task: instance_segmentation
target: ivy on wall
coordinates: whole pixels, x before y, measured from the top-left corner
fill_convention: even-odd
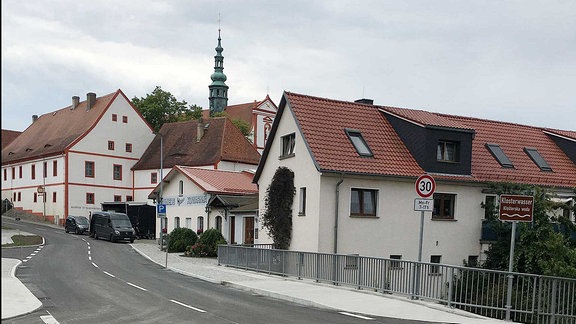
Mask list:
[[[294,172],[285,167],[279,167],[276,172],[266,192],[265,205],[265,210],[262,216],[263,220],[263,226],[267,228],[276,248],[279,249],[288,249],[291,240],[292,224],[292,207],[295,194],[294,179]]]

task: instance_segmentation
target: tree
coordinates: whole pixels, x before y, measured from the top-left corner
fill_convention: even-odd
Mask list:
[[[533,223],[517,223],[517,231],[513,270],[519,272],[564,277],[576,278],[576,225],[564,217],[550,217],[548,213],[559,206],[551,200],[550,195],[542,187],[508,184],[495,184],[490,187],[495,194],[509,194],[534,195]],[[490,228],[496,232],[498,239],[492,243],[487,253],[487,259],[483,267],[490,269],[508,270],[511,229],[510,223],[499,221],[495,215],[489,222]]]
[[[279,167],[276,172],[267,190],[265,201],[265,210],[263,214],[263,226],[267,228],[274,242],[275,247],[279,249],[288,249],[291,240],[292,222],[292,206],[295,193],[294,180],[294,173],[289,169],[285,167]]]
[[[183,100],[179,101],[169,92],[162,90],[160,86],[156,86],[154,90],[144,98],[133,97],[132,102],[149,124],[153,127],[154,131],[158,131],[164,123],[189,120],[198,119],[202,116],[202,108],[195,105],[191,105],[187,106],[187,102]]]

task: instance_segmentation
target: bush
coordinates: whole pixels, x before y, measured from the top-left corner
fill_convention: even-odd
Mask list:
[[[225,239],[221,233],[216,229],[209,229],[201,234],[196,244],[188,247],[186,255],[197,257],[216,257],[217,253],[218,245],[227,243]]]
[[[197,242],[198,238],[197,234],[192,230],[188,228],[176,228],[169,234],[168,239],[169,239],[168,244],[168,252],[185,252],[187,247],[193,245]]]

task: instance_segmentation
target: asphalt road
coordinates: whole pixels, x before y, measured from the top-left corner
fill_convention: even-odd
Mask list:
[[[42,308],[33,313],[8,321],[12,323],[79,323],[270,323],[366,323],[364,319],[345,317],[333,311],[304,306],[248,293],[186,276],[167,270],[136,253],[128,243],[114,243],[90,238],[86,235],[67,234],[61,229],[15,221],[11,226],[46,238],[44,249],[32,256],[15,274],[43,304]],[[17,258],[26,257],[35,250],[30,248],[3,249],[2,256]],[[412,321],[386,318],[373,318],[370,322],[383,323],[412,323]]]

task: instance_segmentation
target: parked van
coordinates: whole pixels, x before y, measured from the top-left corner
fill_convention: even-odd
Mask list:
[[[69,215],[66,219],[65,224],[65,232],[67,233],[72,232],[80,235],[85,233],[88,232],[89,228],[89,222],[87,218],[83,216],[73,216]]]
[[[110,211],[98,211],[92,213],[90,225],[90,237],[106,239],[115,242],[118,240],[129,240],[132,244],[136,237],[135,232],[130,221],[130,220],[126,214]]]

